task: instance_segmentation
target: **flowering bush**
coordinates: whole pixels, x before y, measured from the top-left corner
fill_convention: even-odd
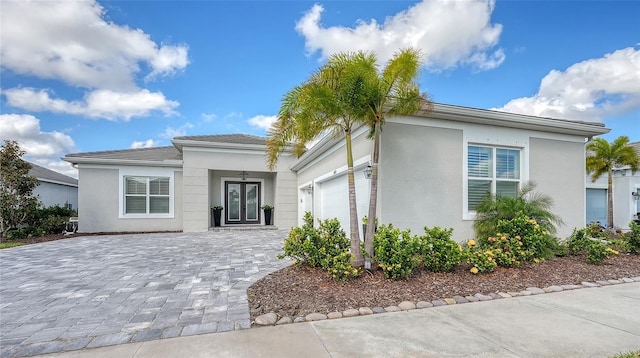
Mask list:
[[[402,231],[390,224],[388,226],[384,225],[380,226],[374,236],[374,250],[375,260],[382,269],[386,278],[391,279],[402,279],[407,277],[411,274],[413,269],[417,266],[420,260],[417,254],[419,248],[419,244],[416,238],[411,236],[410,230]]]
[[[332,261],[327,270],[332,278],[337,281],[347,281],[352,278],[357,277],[361,273],[361,269],[351,266],[354,259],[353,255],[349,252],[345,251],[332,258]]]
[[[631,231],[624,235],[627,242],[629,251],[631,253],[640,254],[640,226],[633,221],[630,224]]]
[[[451,238],[453,229],[443,229],[437,226],[430,229],[425,227],[425,235],[416,238],[419,249],[419,253],[426,269],[435,272],[445,272],[450,271],[458,265],[462,259],[462,249],[460,245]]]
[[[493,271],[497,265],[495,258],[496,251],[490,249],[484,250],[473,240],[470,240],[466,243],[466,247],[463,252],[464,259],[466,260],[471,267],[470,272],[474,274],[488,272]]]
[[[587,250],[587,261],[592,264],[600,264],[606,259],[611,256],[617,255],[618,251],[614,250],[601,242],[602,241],[592,241]]]

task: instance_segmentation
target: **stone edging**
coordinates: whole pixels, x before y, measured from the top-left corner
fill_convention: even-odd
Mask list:
[[[348,309],[342,312],[331,312],[327,314],[319,313],[311,313],[305,316],[300,316],[293,319],[287,316],[281,317],[272,312],[258,316],[253,323],[258,326],[280,325],[290,323],[307,322],[358,316],[390,312],[406,311],[410,310],[483,301],[533,295],[585,288],[589,288],[627,283],[640,282],[640,276],[630,278],[626,277],[616,280],[614,279],[591,282],[585,281],[578,285],[556,285],[543,288],[533,287],[529,287],[525,290],[493,293],[486,295],[480,293],[470,296],[455,296],[438,300],[428,301],[419,301],[415,303],[410,301],[403,301],[396,306],[380,307],[361,307],[357,309]]]

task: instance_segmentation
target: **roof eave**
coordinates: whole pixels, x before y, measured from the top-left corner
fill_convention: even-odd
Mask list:
[[[78,187],[78,184],[76,183],[70,183],[59,181],[48,179],[35,177],[39,180],[37,181],[44,182],[54,184],[63,185],[65,186]]]
[[[134,166],[144,166],[165,167],[169,167],[182,168],[183,164],[182,160],[166,160],[162,161],[142,160],[132,160],[116,159],[98,158],[76,157],[63,157],[62,160],[66,161],[73,164],[88,164],[109,165]]]

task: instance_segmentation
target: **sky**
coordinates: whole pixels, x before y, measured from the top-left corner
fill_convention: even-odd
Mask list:
[[[78,171],[59,159],[69,153],[171,145],[174,136],[232,133],[241,133],[265,136],[279,109],[283,94],[309,77],[333,53],[362,50],[376,53],[381,66],[400,48],[415,47],[421,50],[424,62],[419,79],[421,90],[438,103],[574,120],[604,123],[612,131],[603,137],[610,141],[624,134],[633,142],[640,140],[640,1],[488,1],[478,0],[372,1],[160,1],[148,0],[126,1],[26,1],[4,0],[0,3],[0,139],[16,140],[27,153],[25,159],[76,178]]]

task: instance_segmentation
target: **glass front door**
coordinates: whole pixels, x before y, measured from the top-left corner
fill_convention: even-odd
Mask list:
[[[260,224],[260,183],[250,182],[225,182],[225,195],[226,208],[225,224]]]

